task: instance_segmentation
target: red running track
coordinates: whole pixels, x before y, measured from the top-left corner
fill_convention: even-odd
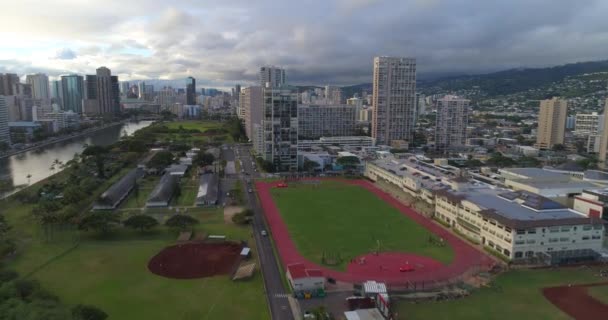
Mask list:
[[[320,269],[326,277],[331,277],[339,281],[358,283],[370,280],[374,280],[397,286],[409,283],[420,283],[449,280],[462,275],[471,270],[489,270],[494,263],[494,261],[459,238],[441,227],[428,218],[424,217],[395,199],[389,194],[376,187],[371,182],[364,180],[326,179],[321,180],[333,180],[363,187],[394,207],[407,217],[415,221],[439,237],[443,238],[453,249],[455,256],[451,264],[445,265],[430,258],[404,253],[389,252],[377,255],[371,254],[363,255],[365,262],[361,264],[360,257],[354,259],[347,267],[347,271],[343,272],[326,268],[308,260],[299,253],[289,234],[287,226],[281,216],[278,208],[272,199],[271,188],[275,187],[280,182],[256,182],[256,187],[267,222],[269,226],[283,265],[302,263],[308,268]],[[399,272],[399,267],[408,264],[414,267],[415,271],[409,272]]]

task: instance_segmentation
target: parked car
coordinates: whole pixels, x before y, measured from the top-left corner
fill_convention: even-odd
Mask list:
[[[266,230],[262,230],[261,233],[262,236],[267,236],[267,234]]]

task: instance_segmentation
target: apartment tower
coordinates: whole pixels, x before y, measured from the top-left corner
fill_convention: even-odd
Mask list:
[[[373,82],[373,96],[372,103],[373,107],[372,124],[372,136],[378,145],[387,145],[396,140],[402,140],[411,141],[415,123],[416,63],[415,58],[390,57],[383,56],[374,58]]]
[[[468,123],[469,108],[470,100],[465,99],[450,95],[447,95],[437,101],[436,127],[435,130],[435,150],[445,151],[450,149],[464,146],[466,143],[466,130]]]
[[[564,139],[566,122],[568,105],[567,100],[565,100],[554,97],[554,98],[546,100],[542,100],[540,104],[536,146],[540,149],[551,149],[555,144],[564,144]]]

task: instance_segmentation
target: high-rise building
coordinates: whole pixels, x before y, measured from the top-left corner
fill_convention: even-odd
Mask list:
[[[574,133],[578,136],[598,135],[603,130],[604,120],[604,114],[601,115],[596,112],[589,113],[585,114],[580,113],[576,114],[575,118],[575,122]]]
[[[73,74],[75,75],[69,75],[61,76],[61,87],[63,100],[62,102],[63,110],[70,111],[77,113],[83,113],[83,100],[85,96],[85,90],[82,76]]]
[[[263,110],[262,106],[263,104],[263,88],[260,86],[252,86],[243,88],[240,93],[239,107],[242,111],[245,124],[245,130],[247,135],[250,140],[253,140],[253,129],[255,124],[260,125],[262,120]]]
[[[238,84],[236,85],[235,86],[234,91],[235,93],[233,95],[236,99],[238,102],[240,99],[241,90],[241,86],[242,85]]]
[[[605,101],[603,125],[604,130],[602,132],[600,139],[599,151],[598,156],[598,166],[603,169],[608,168],[607,157],[608,159],[608,102],[608,98]]]
[[[111,70],[102,66],[96,70],[96,79],[97,83],[96,87],[97,91],[97,99],[99,107],[99,114],[114,114],[119,112],[119,97],[118,78],[111,75]]]
[[[61,80],[55,80],[51,82],[51,100],[52,102],[61,106],[63,105],[63,97],[62,99],[63,93],[61,84]]]
[[[138,83],[138,92],[139,96],[138,96],[140,100],[145,100],[145,88],[146,86],[144,81]]]
[[[26,76],[26,83],[32,86],[32,98],[37,99],[41,99],[46,100],[50,99],[49,88],[49,82],[47,74],[38,73],[36,74],[31,74]]]
[[[356,133],[356,118],[357,108],[349,105],[298,105],[298,140],[314,140],[323,137],[348,136],[354,136]]]
[[[196,82],[195,78],[189,76],[186,80],[186,104],[189,105],[195,105],[196,103]]]
[[[373,99],[372,136],[378,145],[388,145],[394,140],[402,140],[411,141],[415,123],[415,110],[416,74],[416,60],[412,58],[388,57],[383,56],[374,58],[373,83]]]
[[[10,136],[8,122],[8,107],[6,103],[4,95],[0,95],[0,143],[3,143],[10,144]]]
[[[263,66],[260,70],[260,83],[263,89],[268,85],[270,87],[280,87],[286,84],[285,70],[284,69],[272,66]]]
[[[342,104],[342,91],[340,87],[334,86],[326,85],[324,95],[326,103],[329,104],[335,105]]]
[[[454,96],[448,95],[438,100],[437,109],[435,135],[435,149],[445,151],[451,148],[464,146],[466,143],[466,129],[468,124],[469,106],[470,100],[465,99]]]
[[[555,144],[564,144],[564,139],[568,105],[567,100],[563,100],[555,97],[548,100],[542,100],[540,104],[538,125],[536,146],[540,149],[551,149]]]
[[[158,103],[160,104],[161,108],[166,108],[171,106],[176,103],[176,94],[175,90],[171,87],[162,87],[164,88],[159,91],[158,98]]]
[[[121,82],[120,83],[120,93],[124,96],[126,96],[128,93],[130,89],[130,83],[127,81],[123,81]]]
[[[6,74],[0,74],[0,95],[10,96],[19,94],[19,93],[15,91],[18,90],[17,86],[18,86],[20,82],[19,78],[17,74],[8,73]]]
[[[263,113],[261,125],[263,143],[259,144],[262,150],[257,150],[264,160],[272,162],[276,171],[297,171],[297,159],[298,123],[297,114],[297,89],[286,86],[280,87],[267,87],[263,89]]]

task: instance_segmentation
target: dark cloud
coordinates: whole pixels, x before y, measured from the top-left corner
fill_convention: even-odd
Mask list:
[[[463,72],[484,72],[514,67],[552,65],[587,60],[608,59],[608,20],[604,17],[608,9],[608,1],[532,0],[489,1],[473,0],[346,0],[272,1],[174,0],[169,3],[159,0],[107,0],[101,3],[91,1],[74,8],[80,19],[69,19],[62,9],[48,15],[54,21],[49,30],[65,41],[69,36],[82,42],[68,67],[78,70],[94,70],[97,64],[105,64],[125,77],[177,79],[192,75],[208,86],[215,84],[254,83],[260,66],[267,63],[287,68],[289,81],[296,84],[350,84],[371,81],[373,56],[382,55],[407,56],[417,57],[419,74]],[[23,5],[23,15],[34,14]],[[29,19],[40,24],[47,20]],[[18,16],[12,6],[9,13]],[[24,69],[32,66],[24,63]]]

